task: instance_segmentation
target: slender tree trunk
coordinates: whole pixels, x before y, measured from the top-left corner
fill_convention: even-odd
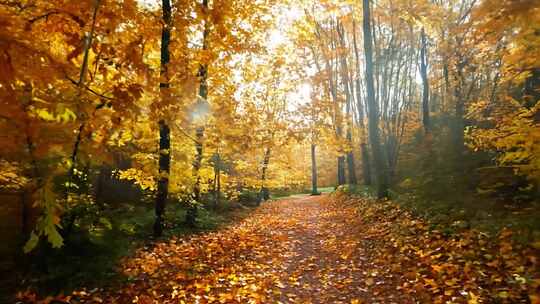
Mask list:
[[[356,185],[357,183],[356,171],[355,166],[354,155],[352,151],[349,151],[346,156],[348,172],[348,180],[349,184]],[[350,130],[348,130],[346,136],[349,143],[352,144],[352,135]]]
[[[31,83],[25,83],[23,89],[22,104],[25,115],[24,122],[24,126],[26,145],[27,151],[31,165],[31,176],[35,181],[30,189],[29,195],[25,194],[23,195],[21,220],[22,224],[22,232],[26,238],[32,230],[30,219],[30,212],[33,204],[32,199],[35,192],[43,186],[43,182],[35,155],[35,150],[36,146],[32,137],[32,133],[31,129],[32,123],[30,113],[30,109],[33,104],[33,87]]]
[[[154,236],[158,237],[162,235],[163,229],[163,217],[168,195],[170,164],[170,128],[165,120],[161,119],[159,122],[159,178],[157,184],[157,192],[155,206],[155,220],[153,230]],[[169,48],[171,32],[171,18],[172,10],[170,0],[162,0],[162,7],[163,19],[161,45],[161,50],[160,63],[161,67],[160,72],[160,98],[166,101],[169,97],[169,84],[168,65],[170,58]]]
[[[328,75],[329,92],[331,95],[333,102],[333,112],[332,121],[335,127],[336,138],[338,139],[342,138],[343,134],[342,123],[342,111],[340,103],[338,99],[337,85],[338,77],[338,68],[336,65],[336,73],[334,73],[334,67],[330,60],[324,56],[325,64],[325,68]],[[345,167],[345,158],[342,154],[337,157],[337,181],[338,185],[342,185],[346,184]],[[330,43],[334,52],[336,40],[334,35],[332,35]],[[318,33],[319,38],[321,33]],[[342,153],[342,150],[337,152]],[[319,28],[318,26],[317,32]]]
[[[362,142],[360,146],[361,153],[362,157],[362,166],[363,172],[364,184],[368,186],[372,184],[371,169],[371,165],[370,161],[369,150],[366,143]]]
[[[421,59],[420,66],[420,71],[423,84],[422,106],[423,122],[424,130],[426,135],[430,133],[430,115],[429,110],[430,112],[429,103],[429,83],[427,71],[428,65],[428,60],[426,35],[423,27],[421,33],[421,40],[420,59]]]
[[[312,195],[317,195],[319,194],[317,188],[317,174],[316,155],[316,146],[315,144],[311,144],[311,158],[312,184]]]
[[[362,88],[360,80],[360,75],[361,71],[360,64],[360,58],[357,44],[356,35],[356,24],[353,19],[353,43],[355,55],[356,63],[357,76],[356,81],[356,99],[358,115],[358,123],[360,127],[360,136],[361,138],[360,149],[362,161],[362,169],[364,184],[367,185],[371,185],[372,181],[371,174],[371,165],[370,161],[369,152],[366,140],[367,140],[366,129],[364,122],[364,106],[362,100],[361,92]]]
[[[170,168],[170,131],[169,127],[164,120],[160,120],[159,124],[160,132],[159,147],[160,151],[159,160],[159,171],[160,175],[157,186],[157,193],[155,207],[155,211],[154,236],[158,237],[162,235],[163,229],[163,217],[168,195],[169,178]]]
[[[347,141],[351,147],[352,145],[352,130],[351,111],[352,93],[349,86],[349,74],[347,62],[347,59],[344,54],[340,54],[340,59],[342,84],[343,84],[346,97],[346,118],[347,120],[346,125],[347,127],[346,136]],[[346,155],[347,166],[348,172],[349,184],[357,184],[357,180],[356,175],[354,161],[354,155],[352,151],[348,151]],[[338,22],[337,29],[337,33],[338,31],[340,45],[342,49],[346,49],[345,40],[345,34],[344,29]]]
[[[267,170],[269,163],[270,158],[271,150],[270,148],[267,148],[265,152],[265,153],[262,166],[261,185],[259,196],[258,201],[257,199],[257,203],[259,206],[261,202],[266,200],[269,199],[269,191],[265,184],[267,172]]]
[[[218,207],[220,202],[221,188],[221,168],[218,167],[217,174],[217,185],[216,198],[215,205],[216,203],[216,208]]]
[[[200,177],[199,172],[202,165],[203,154],[204,126],[200,126],[196,128],[196,157],[193,166],[195,178],[195,183],[193,193],[194,202],[189,205],[186,214],[186,224],[192,227],[196,226],[196,221],[198,205],[201,203],[200,186]],[[208,77],[208,64],[201,64],[199,67],[199,72],[198,76],[200,77],[199,94],[200,102],[207,103],[208,91],[207,79]],[[208,47],[209,24],[207,19],[204,24],[203,43],[202,49],[207,51]],[[208,10],[208,0],[202,0],[202,4],[204,11]]]
[[[83,59],[80,71],[78,83],[76,82],[78,89],[78,97],[80,97],[82,89],[84,85],[88,67],[89,52],[92,44],[97,18],[97,16],[101,0],[95,0],[93,9],[90,33],[85,34],[84,44]],[[68,179],[67,186],[65,190],[65,200],[68,201],[73,181],[73,178],[77,162],[77,158],[79,150],[83,137],[82,137],[87,121],[84,119],[77,130],[77,134],[70,158],[70,163],[68,171]],[[62,230],[62,234],[65,239],[72,231],[76,216],[74,213],[69,213],[69,216],[65,218],[64,228]],[[98,110],[106,103],[102,102],[94,109]]]
[[[346,183],[345,164],[345,156],[338,156],[337,162],[338,164],[338,173],[337,171],[338,177],[338,185],[345,185]]]
[[[218,205],[219,205],[221,185],[220,178],[221,173],[220,160],[220,156],[219,152],[217,153],[216,154],[216,158],[214,167],[214,171],[215,175],[214,180],[215,185],[214,190],[215,197],[214,200],[214,206],[217,210]]]
[[[78,87],[78,95],[81,96],[81,90],[84,85],[88,68],[88,64],[89,52],[92,44],[97,18],[99,7],[101,3],[101,0],[95,0],[92,15],[91,28],[89,33],[85,33],[83,56],[83,61],[80,69],[79,78],[78,82],[76,83]],[[82,141],[82,135],[87,121],[83,121],[80,125],[77,131],[77,135],[72,151],[70,159],[71,163],[68,172],[68,185],[66,188],[65,198],[68,199],[70,189],[77,160],[77,157],[81,141]],[[95,110],[99,109],[99,105]],[[63,229],[66,231],[70,229]]]
[[[379,135],[379,113],[377,104],[375,98],[373,68],[373,56],[372,37],[370,24],[371,20],[369,2],[369,0],[363,0],[363,16],[364,48],[366,60],[366,69],[365,67],[366,77],[367,101],[369,112],[368,120],[369,126],[369,136],[372,148],[377,180],[377,194],[378,198],[383,198],[387,196],[387,181],[385,164],[382,152]]]
[[[185,221],[188,226],[192,227],[196,227],[196,221],[198,210],[198,205],[201,201],[200,186],[200,177],[199,172],[202,165],[203,147],[204,127],[197,127],[196,132],[196,152],[195,159],[193,163],[193,170],[195,178],[195,183],[193,189],[193,197],[194,201],[190,202],[186,214]]]
[[[465,95],[464,97],[465,78],[463,70],[465,65],[462,58],[460,60],[457,64],[456,70],[457,70],[456,80],[456,84],[454,88],[454,93],[455,111],[452,134],[453,132],[453,143],[455,151],[456,163],[456,167],[458,171],[463,171],[463,165],[462,158],[464,150],[464,130],[465,126],[464,117],[464,103]]]

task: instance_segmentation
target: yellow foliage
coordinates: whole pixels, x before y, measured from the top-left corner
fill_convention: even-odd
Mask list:
[[[30,180],[22,174],[20,164],[13,162],[9,162],[5,160],[0,160],[0,189],[15,190],[19,190],[26,186]]]
[[[124,170],[118,170],[118,178],[128,180],[135,182],[133,183],[137,185],[143,190],[152,190],[152,191],[156,190],[156,184],[155,177],[147,172],[133,168],[131,168]]]

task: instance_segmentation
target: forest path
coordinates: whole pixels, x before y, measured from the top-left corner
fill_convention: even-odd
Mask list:
[[[135,256],[125,260],[121,269],[129,278],[129,283],[115,290],[94,292],[101,301],[119,303],[316,303],[412,303],[411,299],[403,298],[396,288],[399,284],[394,277],[383,276],[370,260],[365,241],[361,237],[365,228],[354,206],[337,205],[327,195],[286,198],[265,203],[244,220],[221,230],[180,238],[175,238],[138,251]]]

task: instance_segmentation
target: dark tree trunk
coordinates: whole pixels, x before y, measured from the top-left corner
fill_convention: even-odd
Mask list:
[[[357,179],[356,175],[355,166],[354,155],[352,151],[351,151],[347,153],[346,158],[347,162],[348,174],[349,184],[356,185],[357,183]],[[348,130],[346,135],[349,142],[350,143],[352,143],[352,135],[350,130]]]
[[[220,177],[221,173],[220,160],[220,154],[216,152],[216,158],[214,168],[214,192],[215,196],[214,201],[214,208],[218,209],[217,208],[219,205],[220,198],[221,184]]]
[[[465,78],[463,70],[465,65],[461,59],[457,66],[457,71],[456,84],[454,88],[454,92],[455,112],[454,120],[452,124],[453,144],[455,150],[455,154],[456,160],[455,159],[456,170],[461,173],[463,173],[463,159],[462,159],[464,151],[464,130],[465,126],[464,115],[464,101],[465,97],[464,90]]]
[[[316,155],[316,146],[315,144],[311,144],[311,158],[312,184],[312,195],[316,195],[320,193],[318,193],[317,184],[317,174]]]
[[[362,156],[362,164],[364,183],[366,185],[372,185],[371,168],[370,159],[369,155],[369,151],[366,143],[362,142],[360,148]]]
[[[25,83],[23,89],[22,103],[23,107],[23,112],[25,113],[24,126],[26,145],[26,149],[28,154],[31,166],[31,172],[30,176],[37,182],[26,192],[21,195],[22,201],[21,205],[22,209],[21,216],[22,230],[24,237],[29,236],[34,224],[31,220],[31,212],[33,203],[32,198],[34,193],[43,186],[43,182],[35,155],[35,149],[36,147],[31,133],[32,122],[30,118],[30,109],[33,105],[33,86],[29,83]]]
[[[346,183],[345,164],[345,156],[339,156],[338,159],[338,185],[345,185]]]
[[[379,135],[379,115],[378,106],[375,99],[373,68],[373,41],[370,24],[371,20],[369,2],[371,0],[363,0],[363,16],[364,48],[366,60],[366,78],[367,100],[369,111],[368,119],[369,129],[369,136],[373,153],[375,167],[377,180],[377,194],[378,198],[383,198],[387,196],[387,188],[388,188],[385,164],[381,147]]]
[[[186,213],[186,225],[193,227],[196,225],[196,221],[198,205],[201,203],[200,188],[200,180],[199,171],[202,165],[204,132],[205,130],[204,126],[199,126],[196,130],[196,157],[193,166],[195,178],[195,183],[193,193],[194,202],[191,202]],[[198,75],[200,78],[199,93],[200,103],[207,103],[208,91],[207,79],[208,77],[208,64],[201,64],[199,67],[199,71]],[[202,50],[208,50],[209,23],[206,19],[204,26]],[[208,0],[202,0],[202,6],[206,11],[208,8]]]
[[[196,132],[196,152],[195,159],[193,163],[193,169],[194,175],[196,180],[193,189],[193,201],[189,203],[188,208],[186,213],[185,222],[189,227],[195,227],[198,210],[198,206],[201,202],[200,183],[200,177],[199,172],[202,165],[203,147],[204,127],[197,127]]]
[[[428,65],[427,43],[424,28],[422,28],[421,33],[420,66],[420,71],[423,84],[422,106],[423,122],[424,130],[426,135],[430,133],[430,115],[429,110],[430,112],[429,103],[429,83],[427,71]]]
[[[154,236],[158,237],[162,235],[163,229],[163,216],[165,209],[168,193],[170,166],[170,130],[166,121],[162,119],[159,123],[160,136],[159,141],[159,177],[157,185],[157,192],[155,206],[155,221],[153,229]],[[160,63],[161,67],[160,72],[160,90],[162,99],[167,99],[169,87],[168,66],[170,59],[169,48],[171,32],[170,33],[172,8],[169,0],[162,0],[163,19],[161,45],[161,50]]]
[[[160,137],[159,146],[160,150],[159,163],[159,170],[160,176],[158,183],[155,210],[156,219],[154,225],[154,236],[161,236],[163,231],[163,216],[168,195],[169,180],[168,176],[170,172],[170,130],[167,124],[162,119],[159,123],[160,127]]]
[[[267,147],[264,157],[262,167],[261,183],[261,187],[257,203],[259,206],[261,202],[269,199],[269,191],[265,184],[267,172],[267,169],[269,164],[271,149]]]

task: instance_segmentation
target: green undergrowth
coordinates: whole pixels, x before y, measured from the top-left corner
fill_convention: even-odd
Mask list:
[[[154,220],[154,210],[152,204],[143,204],[139,205],[129,204],[107,212],[104,217],[97,219],[93,229],[76,229],[66,237],[64,246],[59,249],[53,249],[42,243],[30,255],[22,255],[19,262],[25,270],[19,275],[17,289],[21,290],[30,287],[44,294],[52,294],[67,293],[82,286],[92,289],[107,285],[120,283],[128,279],[116,272],[116,266],[122,258],[130,256],[137,248],[151,246],[153,242],[167,239],[173,237],[214,230],[246,217],[253,209],[241,205],[237,203],[224,203],[222,207],[217,209],[209,208],[200,208],[198,212],[197,224],[196,228],[187,227],[183,222],[186,210],[181,204],[168,204],[166,212],[164,235],[158,240],[152,237],[152,227]]]
[[[333,192],[335,187],[322,187],[317,189],[319,193],[329,193]]]
[[[282,189],[272,190],[271,193],[271,199],[278,199],[288,197],[293,197],[299,195],[305,195],[312,194],[312,190],[311,188],[308,188],[304,189],[299,189],[301,190],[295,189]],[[318,194],[326,193],[330,193],[334,191],[336,187],[329,186],[331,187],[320,187],[316,190]]]
[[[431,229],[442,231],[448,234],[453,234],[464,229],[471,228],[493,236],[498,234],[504,228],[520,232],[514,235],[516,240],[525,243],[533,242],[540,239],[540,203],[535,201],[520,204],[510,203],[505,204],[498,201],[472,194],[462,197],[458,200],[451,196],[446,199],[430,200],[417,195],[413,192],[398,192],[390,190],[389,198],[416,216],[426,220],[430,225]],[[360,185],[343,185],[336,190],[355,196],[374,198],[374,189]]]
[[[290,197],[299,196],[312,194],[311,188],[293,189],[288,188],[286,189],[270,189],[269,191],[270,195],[270,199],[273,200],[285,198]],[[246,203],[253,202],[257,201],[260,195],[260,191],[250,190],[248,191],[246,190],[239,194],[239,201]],[[319,194],[324,193],[334,192],[335,188],[331,186],[327,187],[318,188],[317,190]]]
[[[292,196],[297,195],[305,194],[309,194],[311,193],[311,189],[274,189],[270,191],[270,198],[273,199],[278,199]]]
[[[440,229],[451,232],[455,230],[466,228],[472,228],[493,235],[497,234],[502,228],[507,228],[521,232],[522,241],[526,242],[540,237],[540,204],[534,201],[520,204],[504,203],[472,195],[463,199],[458,201],[452,200],[443,200],[433,201],[416,197],[414,194],[407,193],[407,194],[394,195],[394,200],[402,206],[411,211],[416,215],[428,220],[432,225],[434,229]]]

